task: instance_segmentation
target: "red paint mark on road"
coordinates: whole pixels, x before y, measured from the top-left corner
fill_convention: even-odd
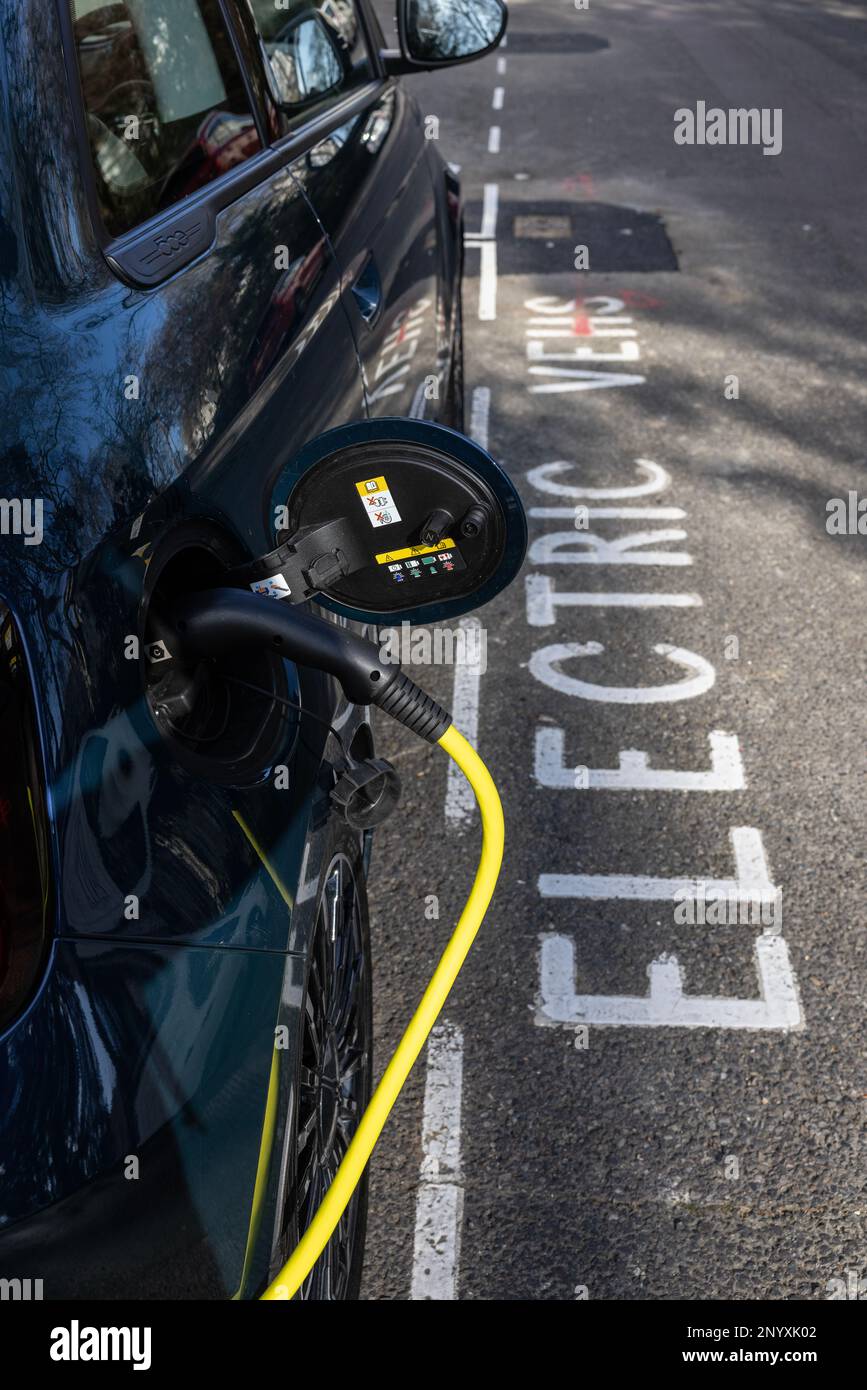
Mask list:
[[[574,335],[581,336],[591,336],[591,330],[589,318],[584,313],[578,313],[574,319],[572,331]]]
[[[569,192],[577,192],[588,198],[592,198],[594,194],[593,176],[588,173],[580,173],[574,176],[568,176],[560,181],[560,187]]]
[[[657,309],[663,307],[663,301],[642,291],[627,289],[617,293],[616,297],[621,299],[627,304],[634,308],[648,310]]]

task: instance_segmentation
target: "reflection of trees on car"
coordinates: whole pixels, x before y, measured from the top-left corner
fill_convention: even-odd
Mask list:
[[[278,40],[267,42],[266,47],[281,101],[290,106],[297,106],[323,95],[340,84],[344,70],[333,39],[315,13],[308,13],[300,16],[282,31]]]
[[[409,0],[408,26],[413,58],[420,60],[443,61],[456,59],[480,52],[494,40],[502,25],[503,12],[496,0]]]
[[[272,0],[252,0],[252,6],[264,49],[268,58],[277,99],[283,106],[296,107],[315,102],[326,94],[345,86],[352,72],[355,48],[361,37],[354,8],[345,0],[322,0],[318,6],[307,0],[289,9],[275,10]]]
[[[214,178],[259,149],[258,136],[234,56],[216,0],[202,0],[184,7],[182,16],[160,6],[123,1],[94,7],[92,0],[73,0],[73,17],[90,142],[97,173],[102,216],[109,234],[117,235]]]

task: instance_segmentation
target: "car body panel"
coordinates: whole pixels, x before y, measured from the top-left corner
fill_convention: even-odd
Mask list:
[[[134,942],[60,942],[38,999],[0,1049],[0,1093],[4,1098],[4,1130],[15,1133],[17,1162],[5,1165],[0,1202],[0,1265],[4,1277],[43,1279],[43,1297],[222,1298],[236,1294],[244,1259],[274,1038],[262,1017],[278,1019],[281,993],[303,992],[304,959],[279,953],[144,946]],[[293,1070],[294,1031],[289,1029],[290,1046],[280,1054],[287,1075]],[[30,1062],[34,1052],[44,1060],[37,1073]]]
[[[424,150],[420,115],[415,102],[397,83],[389,83],[368,107],[308,151],[300,177],[335,250],[344,275],[346,305],[364,367],[367,408],[372,416],[408,415],[436,419],[446,391],[438,330],[440,268],[433,181]],[[364,314],[366,285],[370,286],[372,312],[366,320]]]
[[[272,495],[276,479],[311,438],[367,414],[359,356],[371,348],[348,316],[349,276],[367,234],[356,219],[327,231],[333,199],[323,165],[312,181],[306,152],[281,160],[272,150],[226,170],[232,185],[199,254],[167,263],[153,289],[135,288],[94,220],[92,191],[55,6],[45,0],[0,0],[0,367],[0,493],[45,501],[45,535],[39,546],[5,535],[0,550],[0,591],[22,635],[39,714],[56,890],[55,938],[37,992],[0,1039],[0,1277],[44,1279],[44,1297],[255,1297],[271,1267],[282,1164],[271,1163],[254,1234],[249,1221],[269,1086],[279,1088],[273,1154],[283,1153],[294,1113],[292,1086],[306,963],[328,835],[334,742],[321,723],[287,716],[285,741],[269,765],[230,784],[191,773],[160,736],[144,697],[143,610],[166,548],[198,535],[250,559],[273,546]],[[435,185],[415,114],[397,95],[393,142],[378,162],[352,143],[352,174],[339,196],[359,200],[375,238],[391,314],[424,295],[452,295],[436,283],[452,252],[436,248]],[[340,729],[347,745],[360,730],[369,749],[368,712],[347,703],[334,679],[282,663],[287,696]],[[400,189],[400,160],[414,171],[407,228],[388,214]],[[428,325],[417,367],[435,371],[440,346]],[[288,789],[279,789],[271,772],[281,758],[291,770]],[[182,212],[207,206],[209,184],[184,201]],[[275,1027],[285,1026],[285,1052],[274,1052]],[[386,399],[385,415],[405,408],[403,396]],[[213,146],[217,133],[206,121],[201,138]]]

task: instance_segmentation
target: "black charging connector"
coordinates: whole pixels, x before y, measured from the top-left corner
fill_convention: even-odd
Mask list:
[[[295,606],[240,589],[220,588],[192,594],[177,602],[171,617],[184,660],[214,656],[244,647],[269,648],[298,664],[326,671],[339,680],[348,699],[357,704],[374,704],[427,741],[436,743],[452,722],[450,714],[416,685],[396,663],[384,660],[375,644],[347,628],[315,616]]]

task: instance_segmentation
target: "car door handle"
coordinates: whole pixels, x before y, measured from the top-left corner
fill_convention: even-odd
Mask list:
[[[382,303],[382,286],[375,258],[370,256],[352,286],[352,293],[362,318],[370,327],[378,316]]]

